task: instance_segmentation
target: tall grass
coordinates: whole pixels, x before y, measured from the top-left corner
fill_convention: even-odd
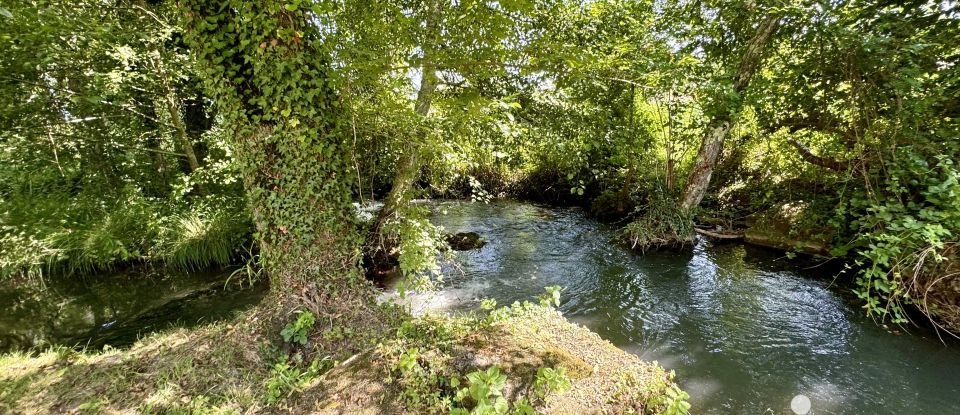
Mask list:
[[[692,213],[678,208],[679,203],[676,197],[662,192],[654,192],[649,198],[648,203],[640,209],[640,215],[624,228],[624,236],[632,248],[642,251],[661,248],[678,247],[692,243],[694,238],[693,217]]]
[[[189,202],[172,203],[166,200],[145,198],[135,193],[112,203],[104,203],[101,198],[76,197],[71,199],[33,198],[0,202],[0,277],[23,276],[34,278],[52,275],[82,275],[139,262],[151,262],[178,269],[193,269],[230,264],[241,254],[243,245],[250,239],[250,225],[239,198],[217,197],[198,198]]]
[[[241,252],[241,246],[249,240],[251,225],[239,207],[216,208],[207,206],[202,209],[195,209],[177,214],[173,217],[172,226],[164,228],[151,256],[158,259],[168,266],[183,269],[195,269],[228,264]]]

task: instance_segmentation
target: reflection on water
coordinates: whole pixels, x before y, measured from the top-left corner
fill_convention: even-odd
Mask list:
[[[912,328],[913,334],[894,336],[863,317],[858,306],[838,294],[844,290],[829,286],[837,270],[789,261],[774,252],[737,244],[713,246],[702,240],[692,252],[655,252],[640,256],[611,243],[613,232],[576,210],[545,208],[522,203],[502,202],[489,205],[452,202],[437,205],[433,219],[449,232],[476,231],[490,242],[481,250],[458,253],[459,270],[449,269],[443,291],[416,300],[437,309],[474,309],[479,298],[496,298],[500,304],[533,298],[551,284],[565,287],[562,310],[573,321],[586,325],[619,347],[676,370],[682,387],[690,392],[696,413],[790,413],[789,402],[797,393],[811,398],[813,413],[871,414],[886,413],[960,413],[960,344],[942,345],[933,333]]]
[[[151,273],[144,269],[133,269],[88,279],[64,278],[15,283],[7,280],[0,287],[0,352],[18,349],[23,350],[37,346],[55,345],[100,347],[104,345],[121,346],[130,344],[146,333],[176,325],[189,325],[222,318],[258,302],[267,291],[263,285],[250,288],[224,287],[231,270],[210,271],[187,273]]]

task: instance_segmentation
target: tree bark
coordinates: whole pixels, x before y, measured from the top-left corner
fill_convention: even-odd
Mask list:
[[[386,220],[394,219],[399,209],[410,200],[414,185],[419,176],[421,143],[412,140],[404,150],[399,159],[391,190],[385,200],[384,205],[379,214],[377,224],[383,224]],[[422,118],[427,118],[431,107],[433,94],[437,86],[437,78],[434,72],[424,68],[415,105],[415,113]]]
[[[698,205],[704,196],[709,185],[712,173],[721,152],[724,140],[730,129],[731,122],[729,117],[714,118],[707,127],[707,133],[702,142],[693,169],[688,177],[680,209],[687,210],[692,209]]]
[[[788,138],[788,143],[795,147],[798,151],[802,159],[812,164],[832,170],[840,172],[846,171],[849,167],[848,163],[839,161],[839,160],[815,154],[807,147],[793,138]]]
[[[741,105],[739,99],[730,110],[714,116],[709,123],[693,168],[687,180],[680,207],[685,210],[690,210],[698,206],[705,194],[710,182],[711,176],[722,149],[724,141],[733,123],[735,115],[739,113]],[[779,26],[779,15],[769,14],[760,24],[755,35],[750,41],[741,59],[738,71],[734,78],[733,88],[735,93],[739,96],[745,92],[752,78],[762,62],[764,53],[771,43],[773,37]]]
[[[304,307],[318,314],[317,320],[338,318],[371,309],[372,297],[358,270],[361,237],[356,228],[349,177],[348,149],[337,92],[330,86],[331,57],[316,34],[308,10],[290,10],[286,2],[275,0],[180,0],[178,9],[183,15],[185,37],[203,69],[209,96],[215,100],[243,180],[248,205],[255,227],[262,265],[271,282],[271,299],[266,307],[277,316],[285,316],[295,307]]]
[[[200,163],[188,134],[181,110],[178,96],[171,83],[163,59],[162,51],[157,50],[156,69],[162,81],[163,91],[163,101],[172,124],[174,128],[174,137],[178,147],[185,156],[188,164],[188,169],[187,173],[192,173],[200,169]],[[201,184],[197,184],[197,192],[202,195],[207,193],[205,187]]]
[[[419,177],[421,165],[421,142],[413,140],[406,147],[400,156],[391,189],[384,201],[384,205],[378,213],[373,227],[366,243],[367,258],[375,266],[383,265],[392,262],[390,258],[399,241],[399,237],[387,231],[389,222],[399,219],[399,210],[412,199],[414,186]],[[415,113],[422,119],[428,118],[432,104],[433,96],[438,84],[435,66],[432,61],[437,44],[438,28],[441,10],[439,0],[430,1],[427,12],[425,42],[421,47],[423,51],[423,60],[421,64],[421,79],[414,107]]]
[[[188,173],[192,173],[200,169],[200,163],[187,133],[186,127],[181,114],[179,102],[175,92],[169,84],[168,80],[164,79],[165,96],[164,99],[166,107],[171,119],[174,129],[174,133],[177,143],[187,160],[189,169]],[[197,185],[200,192],[205,193],[202,185]]]
[[[627,202],[630,198],[632,186],[636,171],[636,162],[631,162],[626,173],[623,185],[617,197],[617,213],[621,214],[625,212],[627,207]]]

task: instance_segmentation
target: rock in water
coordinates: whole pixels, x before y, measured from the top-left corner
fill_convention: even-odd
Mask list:
[[[455,234],[445,235],[445,240],[453,250],[462,251],[478,249],[482,248],[486,243],[477,232],[461,232]]]

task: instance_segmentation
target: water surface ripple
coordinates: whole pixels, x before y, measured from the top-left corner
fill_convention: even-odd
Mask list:
[[[445,288],[427,299],[432,308],[467,309],[476,307],[479,298],[496,298],[501,305],[534,297],[549,285],[565,286],[561,309],[571,320],[587,326],[621,348],[676,370],[682,387],[690,393],[695,413],[740,414],[790,414],[789,401],[799,393],[811,398],[815,414],[851,414],[960,413],[960,343],[942,344],[931,331],[916,329],[897,337],[865,318],[843,289],[831,285],[837,269],[786,260],[777,252],[736,244],[713,245],[701,240],[691,252],[657,252],[639,255],[610,242],[615,237],[611,230],[574,209],[558,209],[513,202],[480,203],[446,202],[436,205],[432,219],[450,232],[476,231],[489,241],[482,250],[458,253],[457,266],[448,268]]]

